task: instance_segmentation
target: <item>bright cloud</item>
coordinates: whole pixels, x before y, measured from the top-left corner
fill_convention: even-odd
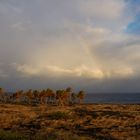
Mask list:
[[[94,18],[104,20],[102,19],[109,20],[116,19],[120,18],[123,14],[125,8],[125,4],[124,0],[116,0],[118,1],[112,0],[100,0],[102,1],[94,0],[95,1],[89,0],[85,0],[87,1],[82,0],[81,5],[79,7],[81,13],[85,13],[85,15],[89,15],[89,16]]]
[[[116,77],[122,77],[133,76],[134,72],[130,67],[120,67],[116,69],[111,69],[107,71],[104,71],[100,69],[95,69],[91,67],[88,67],[84,65],[79,66],[71,69],[59,67],[60,66],[51,66],[51,65],[40,67],[34,67],[29,65],[25,65],[13,64],[13,65],[17,72],[20,72],[21,76],[32,76],[36,75],[37,76],[42,75],[47,76],[48,74],[51,78],[51,75],[53,76],[59,77],[63,76],[64,77],[71,77],[69,76],[76,77],[84,77],[90,79],[100,79]],[[50,76],[49,74],[51,74]]]

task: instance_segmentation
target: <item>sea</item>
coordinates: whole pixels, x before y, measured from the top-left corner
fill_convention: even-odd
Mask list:
[[[84,103],[105,103],[120,104],[140,104],[140,93],[89,93],[85,95]]]

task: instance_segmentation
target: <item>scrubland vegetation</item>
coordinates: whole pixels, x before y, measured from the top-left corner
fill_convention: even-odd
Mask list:
[[[20,95],[25,95],[23,96],[14,96],[14,92],[13,96],[7,99],[2,96],[0,106],[0,140],[62,140],[140,140],[140,105],[138,104],[133,105],[109,104],[84,104],[81,102],[84,98],[84,93],[85,92],[81,91],[77,94],[73,93],[70,87],[65,90],[60,90],[52,93],[56,96],[42,96],[40,91],[40,95],[35,95],[39,98],[32,98],[35,96],[30,96],[30,92],[34,95],[36,92],[30,91],[26,92],[18,93]],[[1,90],[2,95],[5,92]],[[45,90],[48,91],[43,94],[48,93],[49,90]],[[60,93],[64,96],[59,95]]]

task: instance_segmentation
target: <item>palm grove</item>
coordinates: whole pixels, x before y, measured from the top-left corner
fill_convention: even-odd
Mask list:
[[[72,88],[69,87],[63,90],[57,90],[55,91],[49,88],[45,90],[44,89],[40,91],[38,90],[34,90],[30,89],[27,91],[19,90],[16,92],[11,94],[7,94],[2,87],[1,89],[0,87],[0,102],[3,103],[23,103],[34,104],[32,103],[39,104],[54,104],[62,106],[67,105],[69,105],[77,103],[82,103],[85,95],[85,92],[81,90],[77,94],[74,92],[73,92]]]

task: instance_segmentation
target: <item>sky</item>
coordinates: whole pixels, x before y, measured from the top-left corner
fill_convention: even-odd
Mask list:
[[[9,91],[13,91],[19,89],[27,89],[31,88],[36,89],[44,89],[48,87],[55,89],[62,88],[71,87],[76,90],[82,89],[89,93],[97,92],[95,93],[104,92],[140,92],[140,11],[140,0],[23,0],[0,0],[0,86]]]

